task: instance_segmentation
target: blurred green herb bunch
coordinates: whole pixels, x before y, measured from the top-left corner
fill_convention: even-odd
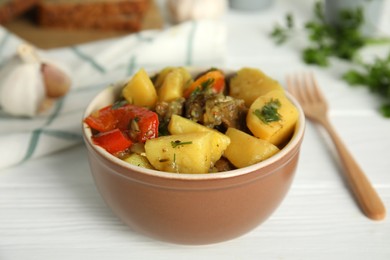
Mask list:
[[[374,38],[366,36],[362,33],[362,28],[364,21],[364,14],[361,8],[341,10],[339,14],[339,21],[337,26],[328,24],[324,16],[324,10],[322,2],[316,2],[313,10],[314,18],[303,25],[310,45],[306,47],[302,50],[302,58],[305,63],[326,67],[330,65],[330,58],[338,58],[351,63],[357,69],[351,69],[345,72],[342,77],[345,81],[351,85],[357,85],[366,86],[373,93],[381,97],[384,101],[380,108],[380,110],[383,116],[390,118],[390,53],[385,57],[378,57],[372,62],[368,63],[363,61],[359,55],[359,52],[362,48],[372,44],[390,44],[390,38]],[[288,41],[296,32],[295,23],[293,15],[289,13],[285,17],[284,25],[276,24],[270,34],[270,36],[276,44],[280,45]]]

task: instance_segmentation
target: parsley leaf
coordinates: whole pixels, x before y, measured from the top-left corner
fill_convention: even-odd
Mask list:
[[[293,14],[288,13],[290,14],[286,14],[285,20],[286,26],[286,28],[283,27],[279,25],[276,25],[272,32],[271,31],[270,36],[274,39],[276,44],[281,44],[287,41],[289,37],[294,26],[294,19],[292,15]]]
[[[261,109],[257,109],[252,113],[255,115],[263,122],[267,124],[271,122],[279,121],[281,119],[281,115],[278,113],[278,109],[281,107],[281,103],[278,99],[274,100],[275,99],[272,99],[264,105]]]
[[[343,74],[343,79],[351,85],[363,85],[367,87],[371,92],[380,96],[384,98],[389,103],[390,99],[390,53],[387,57],[383,58],[376,58],[373,63],[360,63],[360,70],[352,69]],[[390,117],[390,104],[384,104],[381,107],[380,111],[384,117]]]
[[[390,103],[388,104],[383,104],[380,109],[381,112],[384,117],[389,118],[390,118]]]
[[[385,103],[381,106],[380,110],[383,116],[390,117],[390,54],[384,58],[377,58],[373,63],[365,63],[360,61],[359,52],[365,46],[375,44],[390,44],[390,38],[386,37],[382,38],[371,38],[363,35],[362,29],[365,18],[362,8],[340,10],[337,26],[327,22],[324,16],[323,2],[316,2],[313,9],[314,18],[306,22],[304,28],[310,44],[301,51],[302,58],[305,63],[326,67],[330,65],[330,58],[334,57],[348,61],[353,65],[357,65],[358,69],[349,69],[342,77],[345,81],[351,85],[361,85],[365,86],[373,93],[385,99]],[[277,45],[286,42],[290,36],[296,35],[292,32],[294,28],[293,19],[290,14],[285,17],[285,27],[276,25],[270,35],[274,40]]]
[[[364,20],[364,16],[361,8],[342,10],[339,15],[339,19],[340,21],[337,26],[332,25],[327,22],[323,14],[323,2],[316,2],[313,9],[314,19],[305,23],[305,28],[310,45],[302,50],[302,57],[305,62],[309,64],[314,64],[325,67],[329,65],[328,59],[333,56],[342,59],[351,61],[355,58],[357,51],[366,45],[370,40],[362,34],[361,30]],[[276,44],[280,44],[286,42],[294,29],[294,20],[291,14],[287,14],[285,19],[286,24],[285,28],[279,25],[276,25],[270,35],[274,40]]]

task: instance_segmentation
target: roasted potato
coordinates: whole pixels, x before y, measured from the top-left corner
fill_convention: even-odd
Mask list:
[[[253,68],[243,68],[238,70],[236,75],[231,78],[230,85],[230,96],[240,99],[244,100],[247,107],[249,107],[257,97],[265,94],[270,91],[275,90],[279,90],[283,91],[283,89],[279,83],[265,74],[261,70]]]
[[[211,146],[213,135],[207,132],[197,132],[199,133],[194,133],[175,135],[164,136],[147,140],[145,144],[145,148],[146,156],[152,166],[158,170],[170,172],[183,173],[208,173],[210,168],[212,168],[213,164],[211,160],[212,156],[212,151]]]
[[[130,155],[123,159],[125,161],[136,166],[137,166],[150,169],[154,169],[152,165],[151,165],[146,157],[142,155],[135,153],[131,153]]]
[[[291,103],[285,95],[284,92],[276,90],[268,93],[259,97],[254,101],[249,110],[246,119],[247,125],[253,135],[264,140],[266,140],[277,146],[282,144],[289,139],[294,130],[295,125],[298,119],[298,111],[295,106]]]
[[[220,158],[227,147],[230,143],[230,139],[222,133],[199,124],[193,121],[183,117],[176,115],[172,115],[170,122],[168,126],[168,131],[172,134],[181,134],[190,133],[203,132],[207,132],[212,134],[211,145],[210,149],[212,149],[211,156],[211,160],[213,164]]]
[[[278,147],[267,141],[257,138],[239,130],[234,128],[228,128],[226,135],[230,138],[231,142],[225,151],[224,156],[235,166],[239,168],[245,167],[262,161],[270,157],[279,151]]]
[[[192,81],[192,77],[186,68],[182,67],[167,67],[159,73],[155,82],[155,86],[158,92],[159,100],[168,102],[183,96],[183,92]]]
[[[139,106],[153,108],[158,99],[156,90],[149,76],[144,69],[140,69],[128,82],[124,88],[123,87],[122,93],[123,97],[131,104]]]

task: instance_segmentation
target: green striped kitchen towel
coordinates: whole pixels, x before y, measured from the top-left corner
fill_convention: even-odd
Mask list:
[[[7,114],[0,108],[0,169],[14,165],[67,148],[82,142],[81,129],[82,114],[88,102],[102,89],[112,83],[128,77],[141,67],[150,70],[160,69],[165,66],[223,66],[226,48],[226,29],[224,24],[219,21],[204,20],[187,22],[161,30],[148,30],[118,38],[99,41],[80,45],[48,50],[38,50],[39,55],[64,64],[68,69],[72,78],[72,86],[70,92],[63,98],[57,101],[52,109],[47,113],[30,118],[24,117],[14,117]],[[23,41],[0,26],[0,61],[3,65],[15,53],[17,48]]]

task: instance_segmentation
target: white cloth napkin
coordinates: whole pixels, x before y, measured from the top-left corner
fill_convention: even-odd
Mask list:
[[[225,25],[218,21],[205,20],[187,22],[162,30],[149,30],[123,37],[68,47],[49,50],[38,50],[40,55],[68,66],[73,82],[70,92],[63,98],[57,101],[49,113],[32,118],[14,117],[8,115],[0,109],[0,169],[14,165],[67,148],[82,142],[81,128],[82,116],[87,103],[102,89],[112,83],[128,77],[142,67],[148,70],[160,69],[166,66],[223,66],[226,48],[226,30]],[[15,53],[17,48],[23,41],[0,26],[0,63],[4,62]]]

